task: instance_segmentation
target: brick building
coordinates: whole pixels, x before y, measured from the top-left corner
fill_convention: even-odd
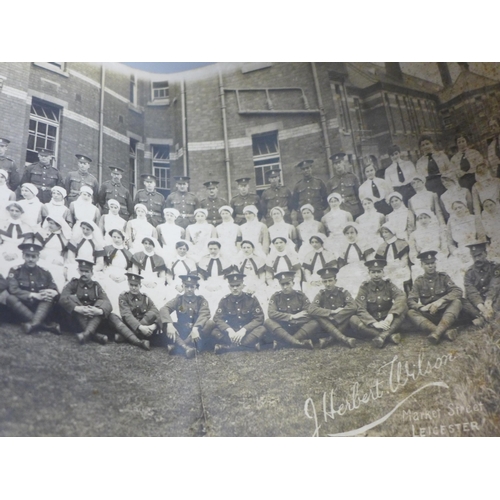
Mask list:
[[[37,159],[36,149],[43,146],[55,149],[57,166],[64,174],[76,168],[76,153],[86,154],[93,159],[91,172],[101,181],[109,177],[108,165],[127,166],[123,181],[133,192],[140,187],[140,173],[153,172],[160,178],[159,187],[165,195],[171,191],[173,175],[191,175],[191,190],[203,196],[203,182],[210,178],[220,181],[220,195],[230,197],[235,191],[235,179],[244,175],[254,178],[258,190],[266,188],[265,171],[275,164],[282,168],[283,183],[292,187],[301,175],[293,166],[306,157],[315,159],[315,175],[325,180],[331,176],[330,155],[339,150],[346,152],[356,173],[360,174],[360,159],[369,153],[381,159],[382,166],[388,163],[386,149],[396,142],[413,161],[418,157],[418,137],[424,132],[432,134],[447,150],[451,147],[455,130],[460,127],[471,133],[476,147],[483,151],[488,134],[487,117],[491,110],[499,109],[500,83],[471,72],[464,62],[459,76],[453,84],[445,63],[440,63],[442,85],[404,73],[399,63],[225,63],[177,74],[161,75],[137,71],[122,64],[66,63],[28,63],[0,63],[0,136],[12,140],[8,153],[21,168]]]

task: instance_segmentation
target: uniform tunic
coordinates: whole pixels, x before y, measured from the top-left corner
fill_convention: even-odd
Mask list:
[[[57,287],[50,272],[38,266],[31,268],[25,264],[12,268],[9,273],[7,280],[8,290],[9,294],[16,297],[25,304],[34,308],[40,301],[30,297],[30,293],[38,293],[43,290],[50,289],[57,291]]]
[[[307,311],[310,305],[310,301],[304,293],[300,291],[292,290],[290,294],[285,294],[282,290],[273,294],[269,302],[268,313],[269,319],[277,322],[286,329],[296,330],[307,323],[311,322],[311,318],[306,317],[292,320],[291,315],[296,314],[302,311]]]
[[[189,297],[185,295],[178,295],[160,309],[160,318],[162,324],[169,323],[173,323],[171,316],[172,312],[176,312],[178,321],[175,325],[181,336],[184,340],[190,334],[192,329],[196,327],[201,330],[205,327],[210,320],[211,315],[208,303],[202,295],[196,295]]]
[[[389,280],[383,280],[377,284],[370,280],[363,283],[360,288],[355,301],[357,309],[357,315],[361,321],[367,325],[371,325],[374,323],[385,319],[388,314],[392,314],[400,317],[405,315],[407,311],[407,304],[406,295]]]
[[[0,159],[0,168],[8,172],[9,176],[8,181],[7,179],[7,184],[12,191],[16,190],[20,183],[20,175],[14,162],[11,158],[3,155]]]
[[[259,196],[255,193],[249,193],[245,196],[239,194],[235,196],[231,199],[230,205],[233,210],[233,217],[236,224],[240,225],[246,222],[246,218],[243,214],[243,208],[246,206],[253,205],[259,208],[260,206],[260,200]],[[290,195],[291,198],[291,192]]]
[[[223,198],[216,196],[218,197],[212,198],[208,197],[200,201],[200,208],[206,209],[208,212],[207,218],[207,222],[215,226],[221,223],[222,219],[219,210],[222,206],[228,205],[228,201]]]
[[[147,220],[155,227],[163,221],[163,209],[165,204],[165,200],[162,194],[156,191],[150,192],[144,189],[137,191],[134,200],[134,206],[140,203],[146,206],[148,210],[147,216]]]
[[[64,288],[61,294],[59,305],[69,314],[73,313],[74,309],[79,305],[88,306],[92,306],[100,308],[104,313],[103,318],[107,318],[112,310],[111,304],[103,288],[98,282],[91,280],[88,282],[84,282],[77,278],[73,278]]]
[[[145,325],[149,326],[157,322],[160,314],[157,308],[151,299],[145,294],[140,292],[134,295],[129,291],[125,291],[119,295],[119,307],[120,315],[124,323],[135,333],[139,333],[138,330],[140,326]]]
[[[221,299],[220,303],[214,317],[214,322],[221,332],[225,332],[230,328],[238,331],[244,327],[248,334],[253,330],[263,325],[264,319],[264,315],[261,306],[256,298],[247,293],[243,292],[237,297],[231,294],[227,295]]]
[[[410,309],[418,310],[420,301],[420,305],[427,305],[437,300],[442,299],[449,301],[462,298],[462,291],[451,279],[446,273],[438,272],[434,276],[425,275],[418,277],[415,281],[412,289],[408,297],[408,304]]]
[[[67,201],[68,205],[72,202],[77,200],[80,194],[80,188],[85,185],[89,187],[93,190],[93,203],[97,203],[98,199],[99,184],[95,176],[90,173],[82,174],[78,171],[71,171],[67,176],[64,183],[64,187],[67,192]]]
[[[357,311],[356,304],[351,294],[346,290],[340,287],[335,286],[332,290],[320,290],[307,310],[310,316],[315,317],[328,319],[337,326],[341,326],[346,325],[352,315],[353,316]],[[338,308],[344,308],[334,315],[332,320],[331,318],[333,309],[334,310]]]
[[[342,195],[343,201],[341,208],[351,213],[354,219],[363,212],[359,197],[359,181],[356,175],[350,172],[347,172],[339,176],[335,176],[330,179],[327,184],[328,193],[337,193]]]
[[[32,183],[37,187],[39,191],[37,195],[42,203],[46,203],[50,202],[52,195],[51,190],[55,185],[63,187],[63,179],[61,174],[55,166],[51,165],[45,165],[39,162],[36,162],[26,167],[21,180],[21,184],[28,183]]]
[[[466,271],[464,279],[465,292],[466,300],[463,307],[469,310],[475,310],[478,314],[477,306],[482,303],[488,300],[493,301],[493,308],[498,308],[498,303],[500,291],[500,265],[488,261],[484,263],[474,263],[473,266]]]
[[[268,226],[272,224],[273,220],[270,215],[270,211],[275,207],[281,207],[285,212],[284,218],[286,222],[290,223],[291,221],[290,213],[292,209],[292,193],[288,188],[279,185],[276,187],[270,187],[262,192],[260,204],[262,217],[265,217],[266,223]]]
[[[173,191],[167,198],[165,202],[165,208],[174,208],[179,211],[180,215],[176,220],[176,224],[186,229],[189,224],[195,224],[194,211],[201,207],[198,198],[193,193],[189,192],[182,193],[178,191]]]
[[[131,217],[134,212],[133,208],[134,206],[130,192],[120,183],[122,182],[115,183],[111,180],[106,180],[101,186],[98,192],[97,200],[102,210],[102,214],[107,214],[109,210],[107,203],[110,199],[114,199],[120,203],[120,209],[119,213],[121,217],[127,220]]]
[[[299,180],[295,185],[292,197],[292,208],[300,212],[300,207],[306,204],[311,204],[314,208],[314,216],[316,220],[321,220],[324,211],[327,207],[327,201],[326,201],[328,194],[326,185],[322,180],[314,177]]]

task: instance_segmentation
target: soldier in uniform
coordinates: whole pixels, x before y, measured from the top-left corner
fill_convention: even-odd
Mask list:
[[[184,229],[186,229],[188,225],[195,223],[194,212],[196,209],[200,208],[200,204],[196,195],[188,191],[188,183],[191,177],[185,176],[178,176],[173,178],[176,180],[176,191],[172,192],[167,198],[165,202],[165,208],[175,208],[180,213],[175,222],[175,223]]]
[[[334,175],[327,183],[328,194],[335,192],[340,194],[343,198],[343,202],[340,208],[351,213],[354,219],[362,213],[363,211],[359,197],[359,180],[356,175],[348,170],[349,169],[346,154],[339,152],[329,157],[333,163]]]
[[[148,210],[147,216],[147,220],[155,227],[163,222],[163,209],[165,204],[165,200],[162,194],[156,191],[156,184],[157,178],[151,174],[142,174],[141,177],[144,183],[145,189],[139,190],[137,192],[134,199],[134,206],[140,203],[146,206]]]
[[[12,191],[16,190],[20,184],[20,176],[16,166],[14,160],[7,156],[6,157],[6,152],[10,143],[10,141],[4,138],[0,138],[0,169],[5,170],[8,174],[7,184]]]
[[[246,219],[243,213],[243,209],[245,206],[252,205],[259,207],[260,199],[256,193],[249,193],[249,187],[250,177],[244,177],[236,180],[238,192],[238,194],[231,199],[230,205],[233,210],[233,217],[236,224],[241,225],[245,223]]]
[[[296,211],[299,222],[301,222],[302,217],[300,213],[300,207],[306,204],[311,204],[314,208],[314,218],[319,221],[322,217],[328,205],[326,200],[328,194],[326,184],[320,179],[312,176],[312,165],[315,160],[303,160],[295,166],[302,169],[303,178],[297,182],[294,188],[292,198],[292,208]]]
[[[150,350],[150,339],[153,334],[159,330],[159,312],[152,300],[147,295],[140,292],[142,276],[128,271],[126,274],[128,281],[129,290],[120,294],[119,299],[119,304],[120,316],[111,313],[108,320],[116,332],[114,339],[116,343],[128,342],[145,350]]]
[[[313,345],[310,339],[315,333],[319,326],[318,322],[311,318],[307,311],[310,303],[304,292],[293,290],[295,272],[280,272],[275,277],[279,282],[282,290],[274,293],[269,301],[268,314],[269,318],[265,321],[264,325],[274,338],[273,346],[275,350],[283,344],[298,348],[313,349]]]
[[[53,308],[59,294],[51,273],[37,265],[42,247],[38,244],[26,241],[18,246],[22,251],[24,263],[11,269],[7,278],[8,294],[5,299],[7,307],[23,320],[22,327],[25,333],[29,334],[39,330],[46,330],[57,334],[61,333],[59,324],[46,321]]]
[[[280,175],[281,169],[277,168],[273,168],[266,173],[270,187],[262,192],[260,203],[261,215],[263,218],[263,222],[269,227],[273,224],[273,220],[269,212],[275,207],[281,207],[285,212],[284,218],[285,222],[290,223],[292,222],[291,216],[292,204],[292,192],[287,187],[280,185]],[[254,205],[258,207],[260,205]]]
[[[76,336],[81,345],[91,338],[97,342],[105,345],[108,341],[108,336],[96,332],[103,320],[109,317],[112,310],[112,306],[105,292],[99,283],[92,280],[93,270],[94,263],[83,259],[77,259],[78,267],[80,278],[73,278],[64,288],[60,296],[59,304],[65,312],[71,315],[71,319],[74,320],[81,331]]]
[[[458,331],[451,328],[456,321],[462,308],[462,290],[451,279],[446,273],[436,271],[436,251],[425,251],[417,254],[425,273],[416,279],[408,296],[408,317],[418,330],[430,333],[427,337],[431,343],[436,344],[440,342],[442,336],[451,341],[455,340]]]
[[[486,242],[476,242],[467,245],[470,249],[474,264],[466,271],[464,279],[465,297],[463,304],[463,311],[469,316],[473,318],[473,324],[477,326],[484,326],[486,322],[490,322],[494,316],[494,311],[500,311],[500,265],[487,260]]]
[[[323,332],[328,336],[319,340],[319,344],[320,348],[324,348],[336,341],[337,341],[351,348],[355,347],[356,343],[355,339],[344,335],[348,332],[350,318],[357,313],[356,303],[350,293],[346,290],[336,286],[336,278],[338,271],[337,267],[326,267],[319,270],[318,273],[325,288],[318,293],[308,309],[308,314],[318,322]]]
[[[362,338],[371,338],[375,347],[382,348],[388,337],[394,344],[400,344],[401,336],[399,332],[405,321],[407,310],[407,299],[405,293],[399,289],[389,280],[384,280],[384,268],[388,263],[383,259],[374,259],[364,263],[368,268],[370,279],[362,283],[355,301],[358,312],[350,318],[350,327]]]
[[[21,184],[28,183],[34,184],[38,189],[38,197],[42,203],[50,203],[52,195],[51,190],[55,185],[63,187],[63,179],[61,174],[57,168],[52,164],[53,152],[47,149],[39,149],[38,152],[39,162],[34,163],[26,167],[21,180]]]
[[[264,314],[260,304],[255,297],[243,291],[245,275],[240,273],[231,273],[226,278],[232,293],[223,297],[213,318],[216,326],[212,332],[213,337],[217,343],[214,349],[215,355],[240,348],[260,351],[260,343],[266,336],[266,328],[264,324]]]
[[[101,207],[101,213],[106,215],[109,211],[108,202],[111,199],[118,201],[120,204],[119,216],[128,221],[134,212],[133,208],[134,206],[129,190],[122,185],[121,181],[124,170],[120,167],[110,166],[109,168],[111,172],[111,179],[104,182],[101,186],[98,193],[98,202]]]
[[[99,184],[95,176],[89,173],[90,165],[92,161],[88,156],[77,154],[76,157],[78,161],[78,170],[69,172],[65,180],[64,185],[67,192],[67,202],[68,206],[74,201],[78,199],[80,192],[80,188],[85,185],[91,187],[93,194],[93,203],[96,204],[98,200]]]
[[[185,275],[180,276],[184,289],[184,293],[178,295],[173,299],[166,303],[160,310],[160,317],[163,330],[166,335],[173,346],[185,352],[186,357],[192,358],[195,353],[192,346],[195,345],[199,351],[207,344],[205,344],[210,338],[210,334],[215,327],[215,323],[211,319],[210,311],[208,303],[203,296],[194,294],[198,286],[199,276],[190,273]],[[177,322],[174,323],[171,315],[174,311],[177,315]]]
[[[218,181],[208,181],[203,184],[207,189],[207,197],[200,201],[200,208],[204,208],[208,211],[207,220],[208,223],[216,226],[222,222],[222,218],[218,210],[223,206],[228,205],[228,203],[225,199],[218,196]]]

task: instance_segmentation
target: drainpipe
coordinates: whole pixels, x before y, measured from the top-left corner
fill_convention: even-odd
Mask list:
[[[330,159],[331,154],[331,149],[328,136],[327,127],[326,116],[324,110],[321,92],[315,63],[311,62],[312,71],[316,92],[318,102],[318,106],[320,111],[320,117],[321,125],[325,147],[329,176],[333,178],[333,170],[332,163]]]
[[[225,161],[227,184],[228,200],[231,199],[231,175],[230,168],[229,151],[227,130],[226,107],[222,76],[220,69],[219,71],[219,90],[220,94],[222,115],[223,125],[224,141],[225,157]]]
[[[103,152],[103,139],[104,117],[104,105],[105,83],[105,69],[104,64],[101,67],[101,90],[100,97],[99,120],[99,131],[98,154],[98,163],[97,167],[98,171],[98,178],[99,184],[102,184],[102,174]]]
[[[181,79],[181,102],[182,124],[182,136],[183,158],[183,175],[186,176],[188,175],[188,164],[187,153],[188,155],[187,146],[187,123],[186,114],[187,116],[186,109],[186,98],[185,81]]]

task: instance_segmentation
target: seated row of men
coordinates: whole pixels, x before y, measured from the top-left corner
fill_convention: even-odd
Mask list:
[[[7,279],[0,283],[0,299],[22,322],[22,328],[27,334],[43,330],[61,333],[60,325],[49,318],[57,312],[56,307],[65,312],[70,325],[76,325],[77,337],[82,344],[91,339],[106,345],[109,334],[117,342],[128,342],[149,351],[151,343],[182,352],[189,358],[194,357],[197,349],[212,348],[216,354],[236,349],[260,350],[263,344],[272,343],[275,349],[284,346],[312,349],[314,340],[322,348],[337,342],[353,348],[357,339],[371,339],[376,347],[382,348],[388,341],[399,345],[403,331],[426,331],[430,342],[437,344],[443,338],[453,341],[457,335],[456,325],[463,321],[471,321],[479,327],[493,320],[494,312],[500,309],[500,266],[487,261],[485,243],[477,242],[469,246],[475,264],[465,273],[466,297],[446,273],[436,271],[436,251],[424,251],[418,255],[425,273],[416,280],[408,296],[384,276],[385,259],[375,259],[365,262],[370,278],[362,284],[355,300],[348,291],[336,286],[337,267],[326,267],[319,272],[324,287],[311,303],[305,294],[293,288],[295,272],[281,272],[277,276],[282,290],[273,294],[269,302],[267,320],[257,297],[244,291],[244,274],[235,272],[226,276],[230,293],[221,299],[213,319],[206,299],[196,293],[200,276],[191,273],[181,276],[184,291],[158,309],[148,295],[140,291],[142,275],[127,272],[129,290],[121,294],[119,300],[119,314],[113,313],[111,304],[102,286],[92,279],[94,262],[78,259],[79,278],[72,279],[59,294],[50,272],[38,266],[41,246],[31,240],[18,245],[23,253],[24,264],[11,269]]]

